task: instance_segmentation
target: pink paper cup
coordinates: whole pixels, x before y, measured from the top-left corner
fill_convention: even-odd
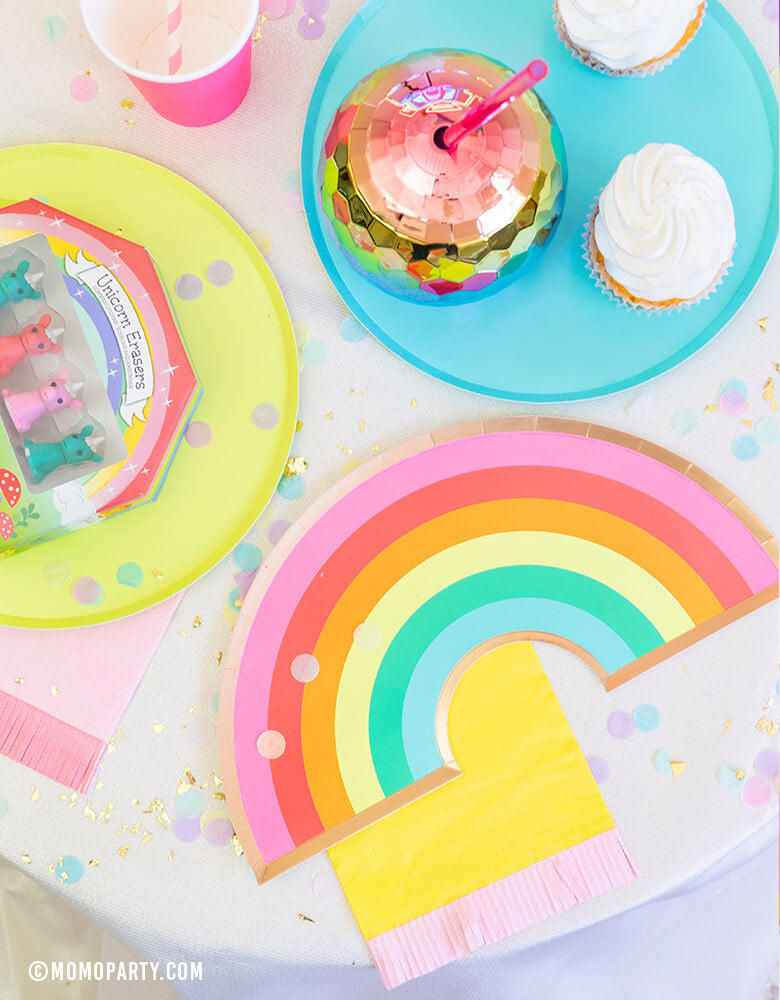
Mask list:
[[[171,122],[192,127],[209,125],[224,119],[237,109],[247,92],[251,77],[251,37],[259,16],[259,0],[182,0],[182,68],[174,75],[168,74],[167,0],[81,0],[82,13],[87,30],[103,55],[123,70],[156,112]]]

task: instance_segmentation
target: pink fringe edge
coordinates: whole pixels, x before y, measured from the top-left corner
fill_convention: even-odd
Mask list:
[[[0,690],[0,753],[42,774],[80,792],[86,792],[107,746],[103,741],[5,692]]]
[[[601,834],[368,941],[375,964],[387,988],[392,989],[409,980],[434,970],[485,945],[493,943],[609,890],[628,883],[640,875],[617,829]]]

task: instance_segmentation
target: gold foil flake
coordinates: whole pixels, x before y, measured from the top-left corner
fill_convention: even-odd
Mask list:
[[[59,692],[59,689],[54,685],[52,685],[50,689],[52,696],[56,696]]]
[[[26,679],[21,677],[18,677],[14,678],[14,683],[20,686],[24,684],[26,681]]]
[[[134,119],[125,118],[124,120],[125,124],[126,124],[131,127],[136,127],[136,123]]]
[[[365,431],[365,423],[363,420],[359,420],[359,432],[362,433]]]
[[[355,390],[354,388],[350,388],[349,393],[350,395],[354,395],[359,397],[366,398],[368,392]]]
[[[152,800],[149,807],[145,811],[144,809],[144,814],[150,814],[154,812],[159,812],[163,807],[162,801],[159,797]]]
[[[738,781],[744,780],[746,773],[745,769],[735,768],[734,773]]]
[[[177,796],[189,790],[189,783],[185,779],[181,779],[178,784],[177,789]]]
[[[140,800],[136,798],[132,798],[132,804],[136,806],[140,806]],[[101,784],[95,787],[102,787],[102,783],[99,783]]]
[[[54,874],[55,872],[55,866],[54,862],[52,862],[48,865],[48,869],[49,873]]]
[[[152,730],[155,735],[160,734],[165,729],[165,725],[162,723],[157,723],[152,726]]]
[[[296,423],[295,433],[297,433],[301,430],[303,425],[301,420],[297,420]]]
[[[215,792],[213,795],[214,798],[223,801],[227,800],[226,799],[226,797],[224,793],[220,792]]]
[[[117,733],[116,735],[120,738],[124,740],[125,736],[122,729],[118,727]]]
[[[325,414],[325,418],[331,420],[335,419],[334,418],[334,412],[332,411],[330,412]]]
[[[196,784],[196,780],[193,774],[189,768],[185,768],[184,773],[191,786]]]
[[[780,362],[772,362],[773,368],[774,366],[775,371],[780,372]]]
[[[206,858],[205,856],[201,856],[198,860],[199,863],[203,862],[207,859]]]
[[[777,409],[777,404],[774,395],[774,378],[771,377],[767,379],[764,389],[763,400],[770,402],[770,408],[774,413]]]
[[[212,771],[211,773],[214,780],[215,787],[219,787],[223,784],[221,777]]]
[[[128,828],[128,824],[127,823],[123,823],[120,828],[121,832],[125,832]]]
[[[141,822],[139,818],[130,828],[130,832],[135,835],[139,833]]]
[[[153,837],[153,833],[147,830],[142,833],[141,844],[143,845],[147,844]]]
[[[766,332],[767,326],[768,317],[766,316],[761,318],[757,321],[757,325],[762,332]]]
[[[96,858],[95,859],[94,857],[89,859],[88,866],[91,867],[97,867],[100,865],[100,861]]]
[[[301,913],[297,914],[298,919],[304,921],[314,923],[314,919],[311,918]]]
[[[750,427],[754,426],[752,420],[743,419],[739,422],[746,426]]]
[[[186,637],[187,634],[185,630],[178,630],[178,634],[183,637]]]
[[[672,771],[673,776],[675,779],[679,778],[686,769],[687,765],[685,762],[677,761],[670,761],[670,767]]]
[[[216,657],[216,661],[217,665],[220,665],[222,661],[223,657],[223,651],[219,651]]]
[[[99,790],[103,788],[104,787],[104,783],[103,781],[99,781],[95,786],[95,790]],[[137,800],[133,800],[135,804],[140,804]]]
[[[764,715],[756,724],[755,728],[760,732],[766,735],[774,736],[778,730],[778,725],[770,720]]]
[[[199,614],[193,618],[192,628],[195,629],[202,625],[202,616]]]
[[[115,751],[116,748],[114,744],[110,743],[109,743],[107,747],[107,753],[111,753]]]
[[[254,31],[251,36],[252,43],[258,41],[262,38],[262,31],[259,25]]]
[[[348,448],[340,442],[336,442],[336,447],[340,449],[342,453],[346,455],[350,455],[353,453],[353,449]]]
[[[710,404],[704,407],[704,413],[707,414],[715,411],[719,408],[717,404]]]
[[[155,568],[156,569],[152,569],[152,574],[158,581],[162,581],[165,577],[164,573],[160,570]]]
[[[167,831],[168,827],[166,823],[161,816],[158,815],[156,818],[157,822],[165,829],[166,829]]]
[[[734,719],[727,719],[724,725],[721,736],[725,736],[727,731],[729,727],[732,723]]]
[[[31,799],[32,802],[37,802],[40,798],[40,792],[35,785],[31,786],[32,790]]]
[[[242,856],[244,853],[237,836],[234,832],[232,839],[232,843],[237,856]]]
[[[62,801],[67,801],[68,797],[64,793],[59,796],[59,800]]]
[[[78,793],[74,791],[70,793],[69,804],[68,808],[72,808],[75,804],[77,800]]]
[[[174,849],[171,849],[168,858],[169,863],[174,861]]]
[[[770,697],[769,699],[763,707],[762,705],[762,710],[766,712],[770,709],[773,703],[773,698]]]
[[[23,864],[31,864],[31,859],[30,855],[26,854],[21,854],[20,859]]]
[[[371,447],[371,451],[377,453],[379,453],[381,449],[379,442]]]
[[[125,858],[127,854],[130,849],[131,844],[127,844],[122,846],[118,849],[118,853],[120,857]]]
[[[419,406],[418,405],[416,398],[411,399],[411,408],[415,409]]]
[[[93,809],[91,803],[87,802],[84,807],[83,813],[85,817],[94,821],[97,820],[97,815]]]
[[[305,458],[301,456],[297,456],[289,458],[284,469],[284,474],[287,478],[291,478],[297,475],[302,474],[308,469],[308,464]]]
[[[119,101],[119,107],[125,110],[129,110],[134,107],[134,102],[129,96]]]

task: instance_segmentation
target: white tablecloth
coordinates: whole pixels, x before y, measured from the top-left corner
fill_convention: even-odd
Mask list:
[[[122,723],[122,735],[100,769],[101,786],[88,797],[96,812],[114,803],[107,824],[84,816],[85,796],[72,803],[60,786],[0,757],[0,793],[8,809],[0,824],[0,853],[15,864],[29,854],[28,873],[55,888],[146,957],[203,960],[206,981],[191,993],[203,997],[383,996],[384,990],[344,897],[323,898],[312,891],[315,876],[331,870],[326,856],[316,857],[261,888],[233,848],[181,842],[144,810],[159,797],[173,820],[176,791],[186,767],[203,784],[208,808],[225,809],[211,773],[220,774],[216,743],[197,747],[190,738],[195,717],[213,721],[208,705],[235,614],[226,608],[237,567],[229,556],[189,590]],[[256,235],[286,297],[300,344],[315,337],[327,347],[327,362],[301,368],[301,429],[292,449],[308,461],[305,496],[294,503],[276,495],[247,538],[268,553],[267,526],[278,517],[291,521],[350,466],[421,432],[470,419],[531,412],[529,407],[472,396],[419,374],[370,339],[350,343],[339,334],[347,311],[325,277],[309,240],[294,186],[307,99],[330,46],[359,5],[357,0],[332,1],[324,38],[306,42],[296,30],[300,8],[281,20],[267,20],[254,47],[254,79],[248,100],[230,120],[205,130],[182,130],[157,118],[120,73],[101,59],[84,32],[76,0],[8,2],[3,4],[0,143],[79,141],[117,147],[157,160],[199,185]],[[612,771],[602,791],[644,877],[401,990],[422,998],[546,996],[563,976],[517,982],[529,947],[677,890],[724,858],[770,820],[777,803],[753,812],[717,783],[718,766],[731,761],[751,772],[756,752],[777,742],[755,728],[761,716],[777,719],[776,608],[767,607],[608,695],[580,662],[560,649],[542,646],[538,650],[583,751],[605,757]],[[704,414],[725,378],[741,378],[749,388],[749,419],[771,414],[762,390],[777,358],[777,259],[735,321],[696,357],[646,386],[602,400],[544,407],[544,413],[600,422],[647,437],[697,463],[744,499],[764,522],[776,530],[777,448],[764,447],[755,462],[742,463],[731,454],[731,442],[745,428],[718,412]],[[619,742],[605,730],[608,714],[647,702],[659,707],[663,723],[658,731]],[[770,68],[776,66],[775,27],[762,13],[760,0],[728,0]],[[593,935],[614,935],[614,956],[601,984],[612,983],[648,934],[632,934],[628,915],[619,932],[602,923]],[[98,860],[75,885],[61,884],[47,869],[60,854]],[[653,753],[663,745],[688,768],[679,780],[663,777],[653,768]],[[98,84],[96,99],[80,104],[69,93],[70,80],[88,69]],[[640,982],[618,989],[593,982],[580,997],[651,996]],[[701,414],[699,430],[681,438],[670,421],[682,406]],[[681,1000],[705,995],[680,977],[652,994]],[[753,1000],[723,974],[707,1000]],[[633,418],[628,408],[641,394],[651,397],[655,414],[648,420]],[[43,18],[59,15],[67,25],[66,37],[50,43]],[[757,903],[750,940],[767,955],[758,924],[771,919]],[[733,955],[717,944],[724,965],[739,970],[745,954],[742,942]],[[730,907],[714,882],[704,910]],[[735,862],[760,866],[754,841]],[[744,935],[752,907],[744,906],[744,919],[729,932]],[[577,969],[577,953],[562,950],[560,962]],[[576,947],[591,952],[590,938],[576,935]],[[131,110],[119,106],[129,96],[136,102]],[[757,325],[768,314],[767,332]]]

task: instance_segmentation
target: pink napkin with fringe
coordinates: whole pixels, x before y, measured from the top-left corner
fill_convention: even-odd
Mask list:
[[[180,595],[128,618],[107,624],[67,630],[30,630],[0,627],[0,753],[82,793],[88,789],[107,746],[180,602]]]

